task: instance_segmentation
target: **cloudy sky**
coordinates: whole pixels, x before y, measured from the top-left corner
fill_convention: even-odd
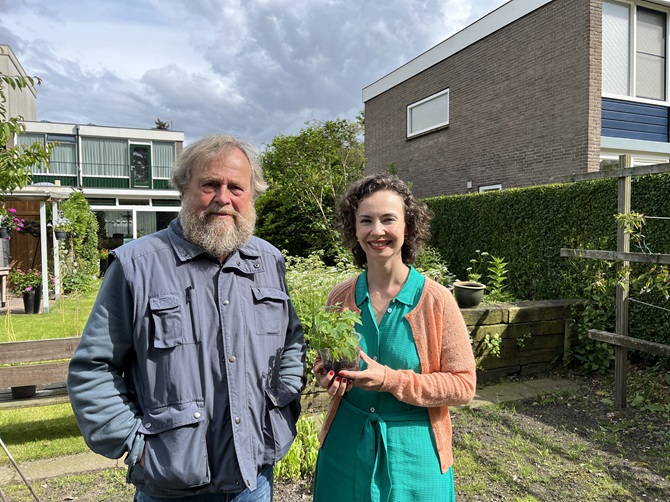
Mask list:
[[[209,133],[226,132],[249,139],[261,148],[277,135],[297,134],[307,120],[353,119],[362,108],[362,89],[506,2],[497,0],[0,0],[0,43],[10,45],[28,74],[44,80],[38,90],[37,119],[58,122],[152,128],[157,117],[172,124],[172,129],[185,132],[187,142]]]

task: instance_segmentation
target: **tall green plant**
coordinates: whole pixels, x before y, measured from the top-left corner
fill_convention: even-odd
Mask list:
[[[62,216],[69,220],[72,229],[69,235],[69,239],[63,245],[64,265],[63,269],[65,278],[64,284],[79,285],[90,285],[88,278],[93,278],[97,276],[99,267],[98,248],[98,222],[96,217],[90,209],[88,202],[81,192],[75,192],[65,201],[61,205]],[[78,291],[86,288],[77,288]]]
[[[503,257],[496,257],[487,252],[477,249],[475,258],[470,259],[470,266],[466,269],[468,280],[476,282],[484,282],[486,286],[486,293],[484,299],[487,302],[495,302],[514,301],[514,296],[507,291],[508,268],[508,264]]]
[[[432,246],[425,246],[418,255],[413,265],[419,272],[428,277],[445,286],[451,286],[455,279],[455,275],[449,271],[447,264],[442,257],[437,249]]]
[[[28,146],[22,145],[8,146],[9,142],[17,135],[19,135],[25,131],[25,126],[22,122],[23,116],[7,117],[6,104],[7,98],[5,92],[6,87],[16,90],[21,90],[41,83],[40,78],[25,76],[11,76],[0,74],[0,191],[4,201],[4,196],[24,187],[32,181],[31,167],[42,164],[48,168],[52,147],[51,145],[44,145],[37,143]]]
[[[314,251],[322,250],[329,261],[338,254],[340,238],[334,227],[334,213],[336,201],[349,183],[361,177],[363,173],[364,159],[362,137],[363,125],[361,119],[354,121],[337,119],[322,122],[316,121],[309,122],[296,136],[276,136],[261,156],[262,168],[271,188],[257,202],[258,217],[257,234],[295,255],[305,256]],[[304,247],[296,248],[292,241],[302,242]]]

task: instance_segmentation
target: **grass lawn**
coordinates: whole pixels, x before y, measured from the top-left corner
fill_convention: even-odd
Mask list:
[[[95,286],[92,290],[82,294],[74,294],[63,297],[50,306],[50,312],[32,315],[18,314],[12,314],[9,309],[3,310],[0,316],[0,342],[16,341],[79,336],[82,332],[96,298],[100,285],[100,281],[96,281]]]

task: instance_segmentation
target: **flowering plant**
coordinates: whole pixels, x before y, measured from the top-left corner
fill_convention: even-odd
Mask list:
[[[108,259],[109,251],[107,248],[101,248],[99,251],[99,257],[101,260],[105,260]]]
[[[69,219],[65,217],[60,214],[58,218],[54,221],[54,231],[63,231],[67,232],[72,230],[72,223]]]
[[[4,227],[9,229],[10,232],[15,229],[19,231],[23,228],[25,224],[25,220],[15,216],[16,212],[16,208],[8,208],[0,207],[0,227]]]
[[[41,271],[34,269],[29,269],[25,271],[21,269],[10,270],[9,277],[13,287],[13,291],[18,295],[23,296],[23,294],[32,290],[42,284]]]

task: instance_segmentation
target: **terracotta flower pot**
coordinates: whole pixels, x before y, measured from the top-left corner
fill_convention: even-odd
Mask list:
[[[454,284],[454,296],[460,308],[469,308],[478,306],[482,300],[486,286],[481,283],[470,281],[456,281]]]

